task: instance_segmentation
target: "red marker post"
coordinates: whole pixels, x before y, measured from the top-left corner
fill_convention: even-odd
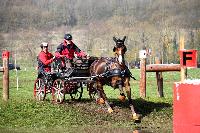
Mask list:
[[[199,106],[200,100],[200,79],[195,79],[197,80],[183,80],[182,82],[178,82],[174,83],[173,92],[174,97],[173,100],[173,132],[176,133],[199,133],[200,131],[200,113],[199,115],[200,110]],[[181,67],[185,69],[189,67],[193,68],[197,68],[197,50],[185,50],[183,49],[179,51],[180,57],[180,63]]]
[[[3,51],[2,55],[3,65],[3,99],[4,101],[8,101],[9,97],[9,70],[8,66],[9,62],[9,51]]]
[[[181,67],[188,67],[197,68],[197,50],[180,50],[180,63]]]
[[[189,81],[182,82],[178,82],[174,83],[173,92],[174,95],[173,100],[173,133],[199,133],[200,131],[200,110],[199,106],[200,100],[200,80],[187,80]]]

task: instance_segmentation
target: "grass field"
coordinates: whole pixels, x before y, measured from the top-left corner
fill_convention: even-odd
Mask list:
[[[134,104],[137,110],[143,117],[140,123],[136,123],[131,119],[131,115],[127,101],[124,103],[119,102],[117,98],[120,92],[105,85],[105,91],[107,96],[114,106],[114,112],[111,114],[107,114],[105,106],[96,104],[95,102],[90,100],[86,88],[84,88],[84,92],[81,102],[72,102],[68,96],[65,103],[60,105],[51,103],[51,98],[49,95],[46,100],[42,102],[38,102],[33,99],[33,85],[37,73],[33,68],[28,70],[22,70],[18,71],[19,83],[18,91],[16,85],[16,73],[14,70],[10,71],[10,98],[8,103],[4,103],[2,100],[2,73],[0,73],[0,132],[14,132],[18,133],[25,132],[25,133],[44,132],[64,132],[68,133],[79,132],[87,132],[98,133],[102,132],[113,133],[130,133],[137,129],[147,132],[172,132],[172,121],[173,83],[180,80],[180,72],[167,72],[163,73],[164,83],[164,98],[159,98],[157,93],[155,73],[147,73],[147,96],[144,100],[139,97],[139,69],[131,70],[137,80],[135,81],[131,80],[132,96],[134,100]],[[200,79],[200,74],[199,69],[188,69],[188,77],[191,79]]]

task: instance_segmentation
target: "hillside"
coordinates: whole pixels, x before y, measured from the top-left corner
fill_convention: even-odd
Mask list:
[[[107,1],[91,0],[47,0],[5,0],[0,2],[0,49],[8,49],[19,55],[18,58],[19,61],[23,59],[25,64],[35,62],[35,58],[39,50],[38,46],[41,41],[49,41],[52,45],[52,51],[55,51],[56,46],[62,41],[63,35],[64,33],[69,32],[73,34],[76,44],[89,53],[96,56],[112,56],[112,50],[113,44],[112,37],[114,36],[123,37],[124,35],[128,36],[127,43],[128,47],[127,60],[138,60],[138,51],[144,47],[149,48],[153,50],[152,57],[159,56],[163,59],[164,62],[177,62],[177,58],[174,59],[174,55],[177,51],[178,47],[178,40],[180,33],[184,33],[186,37],[186,48],[199,48],[200,32],[199,34],[200,22],[200,0],[127,0],[111,0]]]

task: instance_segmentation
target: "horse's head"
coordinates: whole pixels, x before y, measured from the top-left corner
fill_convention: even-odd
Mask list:
[[[115,42],[116,43],[113,49],[113,52],[115,52],[115,56],[116,56],[120,64],[124,63],[124,55],[127,50],[127,49],[124,43],[126,38],[126,37],[125,35],[123,39],[118,39],[115,37],[113,37],[113,39]]]

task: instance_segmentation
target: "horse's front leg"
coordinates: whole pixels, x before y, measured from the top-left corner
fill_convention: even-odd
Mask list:
[[[107,108],[108,108],[108,112],[111,113],[113,112],[113,110],[107,100],[106,94],[105,93],[103,89],[103,85],[99,82],[97,82],[97,92],[99,99],[98,101],[101,103],[105,103]]]
[[[119,87],[120,95],[118,98],[120,101],[124,102],[126,98],[126,97],[124,93],[123,86],[123,82],[121,78],[117,77],[113,77],[111,82],[111,86],[114,87],[117,85]]]
[[[126,92],[128,99],[129,105],[132,112],[132,118],[135,120],[139,120],[140,119],[140,115],[136,113],[135,108],[134,108],[131,96],[131,91],[130,84],[129,80],[130,82],[130,78],[126,78],[124,84]]]
[[[124,95],[123,85],[121,84],[117,85],[119,86],[120,94],[120,96],[118,97],[120,101],[124,102],[126,98],[125,93]]]

